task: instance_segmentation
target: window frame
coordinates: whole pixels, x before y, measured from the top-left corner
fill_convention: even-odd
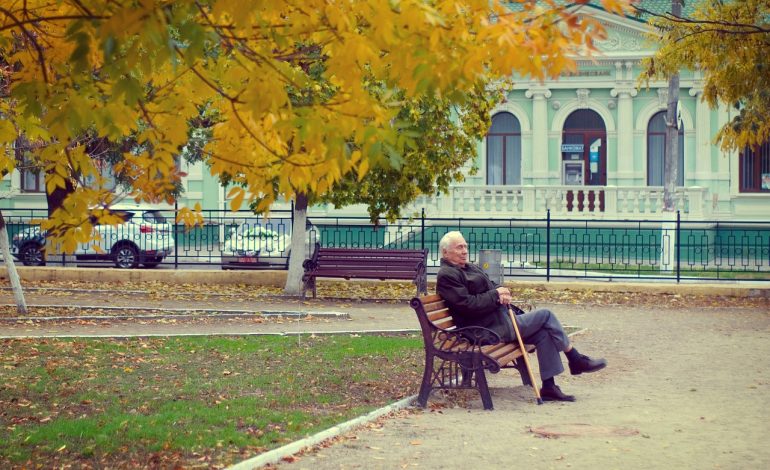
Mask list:
[[[663,181],[659,184],[651,184],[651,169],[654,165],[651,165],[651,150],[653,146],[651,143],[651,137],[663,137],[663,147],[661,155],[661,165],[665,165],[665,154],[667,143],[665,127],[663,131],[650,131],[652,121],[662,115],[665,124],[666,110],[655,113],[651,116],[647,123],[646,134],[646,185],[655,187],[665,185],[665,166],[661,173]],[[680,124],[678,129],[679,163],[677,178],[676,187],[684,187],[685,178],[684,177],[685,158],[684,151],[684,132],[683,125]]]
[[[521,170],[522,160],[522,143],[521,122],[514,114],[508,111],[501,111],[491,116],[491,122],[490,129],[485,136],[486,152],[486,172],[485,181],[487,185],[522,185],[522,174]],[[490,183],[490,168],[492,168],[490,154],[490,137],[499,137],[502,141],[500,157],[502,161],[501,162],[502,183]],[[508,175],[507,148],[512,137],[514,141],[513,145],[518,145],[518,149],[514,149],[514,153],[513,164],[515,164],[516,160],[515,156],[518,155],[518,163],[519,167],[518,176],[518,181],[508,181]],[[518,131],[514,130],[509,132],[492,132],[495,118],[504,114],[509,115],[518,125]],[[513,178],[517,175],[514,172]]]
[[[762,188],[762,175],[770,175],[770,138],[754,150],[748,147],[739,153],[739,192],[744,193],[770,193],[770,182],[768,182],[768,188]],[[746,162],[750,158],[752,159],[751,166],[754,168],[746,169]],[[750,182],[746,180],[750,178]]]

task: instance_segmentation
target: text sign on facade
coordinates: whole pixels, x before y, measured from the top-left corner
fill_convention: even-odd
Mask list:
[[[561,150],[563,153],[578,152],[583,152],[584,148],[584,144],[562,144],[561,146]]]

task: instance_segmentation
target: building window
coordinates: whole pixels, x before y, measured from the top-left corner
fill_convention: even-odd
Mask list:
[[[740,166],[739,170],[740,178],[740,192],[770,192],[770,139],[762,145],[752,148],[746,148],[740,155]]]
[[[35,193],[45,192],[45,172],[40,168],[35,166],[29,159],[24,156],[28,148],[28,143],[25,147],[26,142],[21,141],[17,141],[15,148],[17,163],[17,169],[20,175],[20,189],[22,192]]]
[[[521,132],[519,120],[510,113],[502,112],[493,116],[491,126],[486,138],[487,160],[487,185],[521,185]]]
[[[664,158],[666,146],[666,112],[662,111],[655,114],[649,121],[647,132],[647,186],[664,186]],[[679,126],[678,149],[678,168],[676,185],[680,187],[684,185],[684,139],[682,125]]]

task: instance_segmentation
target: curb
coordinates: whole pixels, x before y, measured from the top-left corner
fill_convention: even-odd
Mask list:
[[[300,440],[272,450],[228,467],[229,470],[247,470],[259,468],[266,465],[277,463],[289,456],[295,454],[305,448],[314,446],[324,441],[338,436],[343,433],[367,423],[392,412],[411,406],[418,395],[413,395],[399,401],[373,411],[365,415],[353,419]]]
[[[236,272],[199,269],[140,269],[124,270],[109,268],[43,267],[33,267],[19,266],[17,270],[22,281],[76,281],[96,283],[145,282],[161,282],[169,284],[200,284],[225,285],[242,284],[258,286],[284,287],[286,280],[287,270],[245,270]],[[654,294],[720,295],[737,297],[770,298],[770,282],[766,281],[736,280],[732,279],[722,281],[706,280],[702,281],[690,279],[678,283],[674,280],[627,279],[619,278],[606,279],[544,280],[533,280],[525,278],[513,277],[505,281],[515,284],[517,288],[541,288],[551,291],[564,291],[568,290],[606,292],[640,292]],[[7,269],[0,265],[0,279],[8,279]],[[386,281],[369,281],[389,283],[401,281],[384,280]]]
[[[302,319],[313,317],[335,319],[350,319],[350,314],[345,312],[325,311],[256,310],[197,308],[151,307],[111,306],[88,305],[44,304],[27,304],[27,308],[51,308],[71,310],[95,310],[125,312],[159,312],[159,313],[143,315],[139,314],[107,315],[58,316],[52,317],[6,317],[0,318],[0,322],[9,321],[22,321],[31,320],[36,321],[78,319],[106,319],[145,318],[149,319],[162,318],[225,318],[252,317]],[[0,304],[0,307],[15,308],[16,304]]]

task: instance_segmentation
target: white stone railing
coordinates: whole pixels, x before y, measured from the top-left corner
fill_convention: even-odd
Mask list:
[[[425,207],[429,217],[541,217],[548,210],[555,216],[582,218],[586,217],[607,219],[635,217],[656,218],[670,218],[669,214],[663,212],[663,188],[642,186],[541,186],[479,186],[459,185],[450,189],[449,194],[418,200],[414,207]],[[685,218],[696,219],[709,216],[707,200],[707,189],[702,187],[677,188],[674,195],[676,206]]]

